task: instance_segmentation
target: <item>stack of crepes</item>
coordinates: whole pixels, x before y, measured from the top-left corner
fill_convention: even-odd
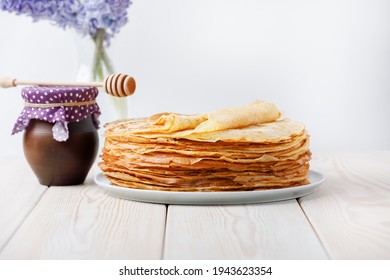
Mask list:
[[[303,124],[287,119],[280,119],[281,113],[274,104],[261,101],[257,101],[248,105],[215,111],[210,113],[194,115],[186,115],[171,113],[162,113],[146,118],[129,119],[112,123],[106,125],[105,140],[102,157],[102,161],[99,165],[106,177],[113,185],[144,190],[213,192],[222,191],[247,191],[291,187],[308,183],[310,153],[308,135]]]

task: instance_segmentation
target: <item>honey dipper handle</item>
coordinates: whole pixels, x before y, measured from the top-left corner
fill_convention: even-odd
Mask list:
[[[50,86],[85,86],[100,87],[104,86],[102,82],[59,82],[39,81],[23,81],[12,78],[6,77],[0,77],[0,87],[4,88],[15,87],[19,85],[29,85]]]
[[[14,84],[15,80],[15,79],[8,77],[0,77],[0,87],[3,88],[15,87],[16,85]]]

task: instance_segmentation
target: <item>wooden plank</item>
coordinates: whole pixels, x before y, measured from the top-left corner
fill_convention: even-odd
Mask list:
[[[0,240],[0,251],[5,245],[27,216],[30,213],[47,189],[47,186],[41,186],[33,173],[24,158],[16,157],[2,157],[0,163],[1,176],[0,187]]]
[[[164,259],[325,259],[327,256],[310,225],[306,219],[296,200],[282,202],[246,205],[226,206],[169,206],[164,253]]]
[[[3,259],[160,259],[162,255],[163,239],[165,227],[166,205],[160,205],[135,202],[112,197],[103,192],[99,187],[95,186],[90,177],[84,186],[51,187],[42,198],[38,205],[6,246],[0,256]]]
[[[326,179],[324,184],[310,196],[300,199],[300,203],[310,221],[331,258],[338,259],[390,259],[390,152],[364,152],[313,157],[312,168],[323,173]]]

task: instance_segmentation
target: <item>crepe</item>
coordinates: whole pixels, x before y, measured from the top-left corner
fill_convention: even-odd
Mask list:
[[[278,119],[282,114],[274,104],[261,101],[256,101],[256,102],[243,106],[237,107],[218,110],[210,113],[208,117],[207,121],[201,123],[194,129],[193,133],[200,134],[200,133],[218,131],[226,130],[230,129],[246,127],[252,125],[265,123],[272,122]]]
[[[197,134],[207,132],[226,130],[236,128],[246,127],[251,125],[272,122],[278,119],[282,114],[274,104],[258,100],[258,101],[242,106],[217,110],[207,114],[188,115],[173,113],[160,113],[149,117],[146,123],[143,123],[142,126],[132,131],[132,133],[145,135],[150,134],[152,135],[158,133],[168,134],[174,132],[186,130],[185,134]]]
[[[154,133],[167,133],[195,128],[200,124],[208,119],[207,115],[203,114],[199,115],[187,115],[172,113],[159,113],[148,118],[148,119],[144,126],[139,128],[135,131],[132,132],[137,134]]]
[[[138,118],[114,122],[106,126],[105,143],[101,157],[103,162],[98,165],[112,184],[123,187],[151,190],[172,191],[249,191],[263,189],[291,187],[308,183],[309,163],[311,157],[308,134],[303,124],[288,119],[278,120],[281,114],[274,104],[261,101],[256,102],[243,106],[219,110],[207,114],[187,115],[172,113],[163,113],[154,115],[148,118]]]

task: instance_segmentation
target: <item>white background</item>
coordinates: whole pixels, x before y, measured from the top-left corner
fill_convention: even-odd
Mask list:
[[[136,117],[166,111],[185,113],[207,112],[215,109],[244,104],[260,99],[275,103],[287,117],[305,123],[311,135],[312,152],[390,149],[389,111],[390,70],[390,0],[322,0],[318,1],[304,0],[235,0],[135,0],[129,11],[129,22],[113,40],[109,52],[117,72],[129,73],[137,79],[137,90],[135,95],[129,98],[130,115]],[[65,31],[46,22],[33,23],[31,18],[0,12],[0,75],[32,80],[74,80],[77,74],[79,57],[75,41],[81,38],[70,31]],[[22,134],[10,136],[13,125],[23,106],[19,88],[6,90],[0,89],[0,156],[11,155],[22,155]],[[102,122],[114,120],[116,116],[108,99],[100,95],[99,104],[103,110]]]

